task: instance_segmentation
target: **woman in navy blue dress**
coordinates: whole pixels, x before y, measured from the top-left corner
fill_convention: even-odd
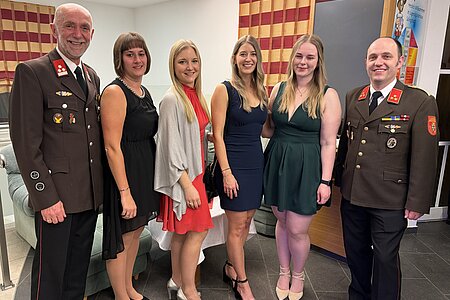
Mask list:
[[[263,83],[264,75],[262,67],[262,60],[261,51],[256,39],[251,36],[243,36],[235,45],[231,59],[232,67],[232,79],[217,86],[211,100],[212,123],[213,127],[215,152],[219,163],[215,170],[215,178],[218,189],[221,205],[226,213],[228,221],[227,251],[228,257],[223,269],[223,275],[224,281],[234,283],[233,287],[237,299],[254,299],[246,276],[244,258],[244,244],[247,238],[251,221],[257,209],[261,204],[264,161],[260,136],[267,114],[267,106],[268,100]]]

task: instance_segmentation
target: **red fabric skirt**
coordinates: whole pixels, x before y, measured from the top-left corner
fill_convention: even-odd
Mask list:
[[[214,227],[212,221],[203,180],[203,173],[194,179],[193,184],[199,193],[201,202],[200,208],[194,209],[188,207],[185,214],[183,215],[181,220],[178,220],[173,210],[173,200],[166,195],[162,195],[160,206],[160,213],[157,220],[163,222],[162,230],[173,232],[180,234],[184,234],[189,231],[202,232]]]

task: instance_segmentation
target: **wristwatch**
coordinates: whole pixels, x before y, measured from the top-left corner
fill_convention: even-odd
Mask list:
[[[331,180],[327,180],[321,179],[320,182],[322,184],[324,184],[328,186],[331,186],[332,182]]]

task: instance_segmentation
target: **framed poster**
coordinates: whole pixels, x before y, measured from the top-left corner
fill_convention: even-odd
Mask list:
[[[421,56],[424,40],[426,22],[428,5],[428,0],[395,0],[395,6],[396,4],[391,36],[402,44],[403,48],[403,55],[405,58],[404,62],[398,74],[399,80],[408,85],[416,85],[418,70],[420,67]]]

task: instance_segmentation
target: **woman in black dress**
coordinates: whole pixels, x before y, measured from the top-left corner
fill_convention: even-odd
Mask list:
[[[115,299],[146,299],[132,287],[132,272],[139,245],[139,238],[144,227],[159,208],[160,195],[155,192],[153,187],[154,177],[154,157],[156,149],[155,143],[153,138],[157,130],[158,116],[151,97],[147,89],[141,85],[143,75],[148,73],[150,66],[150,55],[144,40],[138,33],[122,33],[116,41],[113,50],[115,71],[118,77],[106,87],[102,94],[101,101],[101,121],[104,137],[106,155],[109,167],[105,171],[104,227],[103,238],[103,258],[107,260],[106,265],[109,278],[115,294]]]
[[[262,128],[266,119],[268,98],[263,84],[264,75],[262,67],[262,57],[260,48],[256,39],[252,36],[247,35],[239,39],[235,45],[231,58],[232,70],[232,79],[217,86],[211,100],[212,121],[214,134],[214,142],[215,150],[219,164],[215,169],[215,176],[220,198],[221,206],[225,211],[228,219],[227,252],[229,260],[225,264],[223,268],[223,281],[234,282],[233,288],[237,299],[254,299],[245,271],[244,252],[244,244],[247,238],[251,221],[262,200],[262,192],[264,159],[260,137]]]

